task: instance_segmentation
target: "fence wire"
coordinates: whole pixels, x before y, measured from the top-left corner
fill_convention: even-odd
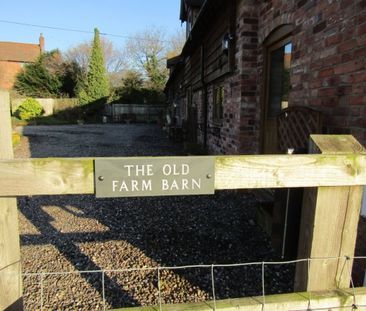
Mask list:
[[[163,305],[161,283],[161,271],[168,270],[181,270],[201,268],[210,269],[211,281],[213,310],[217,311],[217,304],[215,286],[215,268],[227,268],[253,266],[257,266],[261,267],[261,283],[262,311],[266,310],[265,274],[265,267],[273,265],[285,265],[301,263],[307,263],[307,277],[309,282],[309,274],[311,262],[330,260],[345,260],[341,272],[341,278],[346,268],[351,282],[351,292],[346,292],[347,294],[351,294],[353,297],[353,304],[348,306],[336,307],[329,306],[322,308],[313,309],[311,305],[312,297],[311,292],[308,292],[307,300],[309,301],[307,310],[322,310],[350,308],[352,310],[358,310],[366,306],[357,303],[355,288],[352,276],[352,267],[351,262],[354,260],[359,260],[366,259],[366,256],[357,256],[353,257],[343,256],[338,257],[328,257],[310,258],[285,261],[265,261],[225,264],[201,264],[195,265],[173,266],[142,267],[136,268],[109,269],[95,270],[56,272],[32,272],[22,273],[22,277],[38,277],[40,284],[40,309],[43,310],[44,306],[44,281],[47,276],[64,276],[88,274],[101,274],[102,286],[102,300],[103,310],[106,310],[106,299],[105,274],[110,273],[123,273],[130,272],[153,271],[157,272],[158,302],[159,311],[163,311]],[[300,310],[292,310],[295,311],[302,311]]]

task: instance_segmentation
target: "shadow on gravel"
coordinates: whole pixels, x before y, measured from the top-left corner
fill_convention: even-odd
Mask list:
[[[43,211],[42,206],[37,204],[37,199],[33,200],[26,197],[19,200],[19,203],[24,207],[20,210],[26,218],[31,221],[40,233],[40,235],[29,236],[21,235],[21,245],[38,245],[51,244],[74,266],[75,270],[83,271],[102,270],[102,268],[95,264],[91,258],[87,256],[81,251],[76,242],[82,242],[93,241],[98,238],[98,234],[94,234],[83,237],[86,234],[81,234],[77,237],[63,233],[55,229],[51,224],[52,218],[47,213]],[[122,301],[128,305],[140,305],[127,293],[111,278],[106,275],[104,276],[105,287],[109,292],[113,292],[113,296],[107,295],[105,297],[107,303],[112,307],[118,307]],[[101,298],[103,296],[103,287],[100,274],[80,274],[87,282],[99,292]],[[39,197],[41,203],[43,199]],[[56,199],[54,203],[58,204]],[[63,271],[54,271],[58,273]],[[66,290],[61,288],[60,290]]]
[[[175,266],[209,264],[221,264],[278,260],[265,234],[253,221],[255,202],[249,194],[224,191],[212,196],[114,199],[96,199],[92,196],[74,196],[33,198],[21,211],[37,228],[43,235],[21,235],[21,245],[32,245],[53,244],[78,270],[97,270],[102,269],[78,249],[77,243],[100,243],[119,240],[127,242],[142,251],[152,261],[147,266]],[[258,295],[262,294],[261,265],[252,266],[223,268],[215,268],[215,277],[216,297],[219,299]],[[102,232],[61,233],[50,224],[51,219],[40,207],[48,205],[59,206],[69,213],[71,205],[79,211],[75,216],[88,219],[94,219],[110,230]],[[291,292],[295,266],[277,266],[266,267],[265,274],[266,293]],[[195,269],[171,270],[167,278],[174,278],[174,274],[188,281],[192,287],[205,292],[207,300],[212,298],[211,268]],[[124,282],[115,278],[107,278],[106,297],[109,304],[114,307],[131,306],[146,304],[148,293],[136,300],[122,289]],[[114,262],[104,262],[103,266],[119,269],[141,266],[140,262],[133,263],[119,260],[120,254],[115,254]],[[162,296],[165,303],[173,303],[182,302],[183,298],[179,294],[179,281],[176,290],[171,292],[167,290]],[[96,254],[102,256],[108,249],[98,251],[96,246]],[[173,284],[178,281],[166,279],[164,283]],[[99,282],[88,279],[89,283],[94,286]],[[96,288],[102,296],[101,287]],[[136,254],[125,254],[133,258]],[[155,281],[154,287],[158,288]]]

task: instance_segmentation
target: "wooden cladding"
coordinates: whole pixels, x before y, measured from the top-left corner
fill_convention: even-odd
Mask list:
[[[202,39],[198,45],[190,51],[189,56],[185,56],[184,76],[183,83],[186,86],[191,85],[194,89],[200,87],[204,83],[209,83],[226,74],[229,73],[232,67],[233,59],[234,43],[231,23],[231,19],[236,17],[231,17],[232,8],[225,6],[224,10],[215,19],[214,27],[210,29],[205,29],[202,34]],[[225,37],[230,38],[229,45],[229,51],[223,51],[222,42]]]

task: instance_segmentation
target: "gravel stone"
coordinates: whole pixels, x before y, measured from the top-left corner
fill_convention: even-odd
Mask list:
[[[91,195],[45,196],[26,197],[18,199],[22,263],[24,278],[24,301],[26,310],[39,310],[41,305],[41,276],[26,273],[57,272],[74,272],[67,275],[43,275],[43,310],[103,310],[103,292],[102,275],[98,273],[77,273],[77,271],[108,270],[165,266],[170,267],[186,265],[214,264],[279,260],[278,256],[271,247],[267,236],[254,222],[257,202],[248,191],[219,191],[214,196],[146,197],[132,198],[98,199]],[[148,124],[106,125],[31,126],[17,129],[22,134],[21,143],[15,148],[16,158],[37,157],[76,157],[184,155],[182,147],[168,141],[164,132],[155,125]],[[174,303],[208,301],[212,299],[211,268],[178,269],[160,270],[160,283],[156,270],[124,271],[105,272],[105,303],[107,308],[148,305],[158,305],[160,284],[162,303]],[[216,298],[220,299],[262,294],[261,265],[224,268],[214,267]],[[293,286],[294,265],[280,266],[266,266],[265,273],[266,293],[290,292]]]

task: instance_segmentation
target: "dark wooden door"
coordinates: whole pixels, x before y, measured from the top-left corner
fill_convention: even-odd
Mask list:
[[[290,90],[290,70],[292,45],[290,39],[286,40],[283,40],[275,44],[268,48],[266,90],[265,99],[263,124],[264,128],[263,143],[263,153],[271,154],[279,152],[278,145],[278,139],[277,118],[283,109],[288,108],[288,97]]]

